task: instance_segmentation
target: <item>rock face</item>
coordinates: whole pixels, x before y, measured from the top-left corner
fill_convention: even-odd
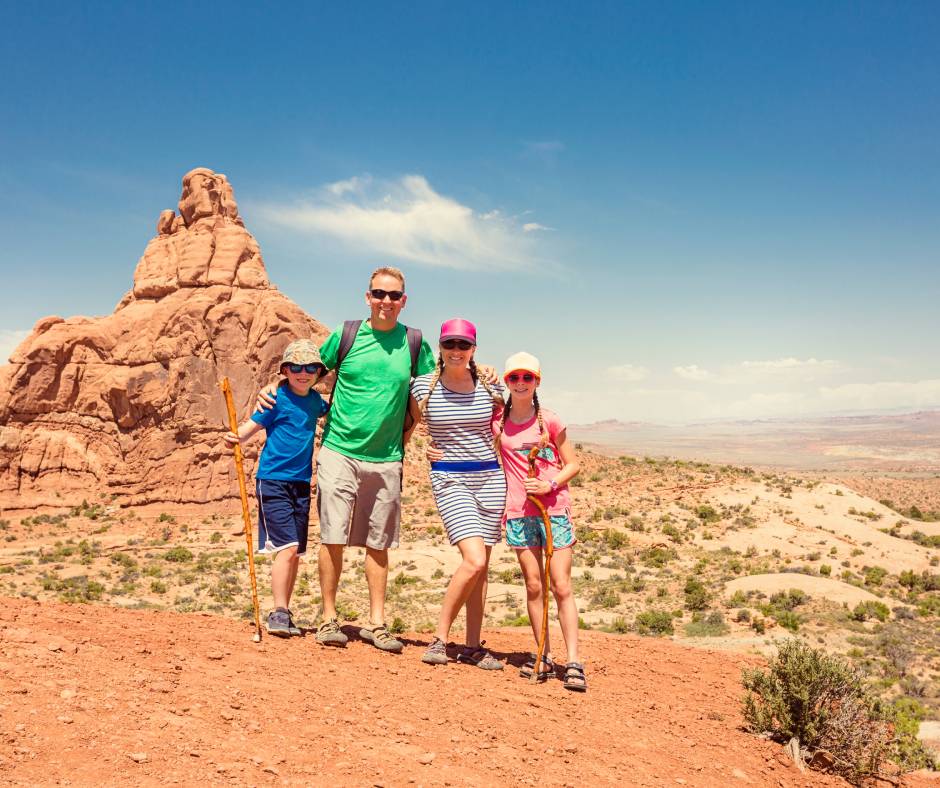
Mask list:
[[[226,422],[224,403],[218,385],[223,375],[230,377],[240,418],[245,417],[259,383],[273,378],[284,347],[294,338],[309,337],[321,342],[328,331],[270,284],[258,244],[245,227],[226,176],[199,167],[184,175],[178,213],[163,210],[157,222],[158,235],[149,242],[135,270],[133,286],[109,317],[42,318],[0,372],[0,506],[11,508],[72,504],[104,493],[127,505],[158,502],[205,502],[238,495],[232,458],[219,439]]]

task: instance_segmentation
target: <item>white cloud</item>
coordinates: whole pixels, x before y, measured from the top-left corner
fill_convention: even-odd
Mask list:
[[[743,361],[740,365],[742,369],[753,370],[771,373],[786,372],[797,370],[814,370],[823,369],[828,370],[838,368],[839,362],[832,360],[818,360],[814,358],[803,360],[791,357],[762,361]]]
[[[496,210],[481,214],[454,199],[437,193],[422,175],[407,175],[395,181],[379,181],[365,175],[326,185],[317,191],[310,201],[292,205],[267,204],[260,206],[261,215],[270,222],[299,231],[332,237],[357,250],[434,266],[461,269],[528,269],[538,262],[534,238],[515,221]]]
[[[673,372],[681,378],[692,381],[702,381],[711,379],[713,377],[712,373],[705,369],[699,367],[694,364],[686,366],[677,366],[673,368]]]
[[[607,373],[612,379],[623,382],[636,382],[646,379],[649,375],[649,370],[644,367],[626,364],[607,368]]]
[[[821,401],[830,409],[851,410],[870,410],[892,408],[913,408],[932,407],[940,405],[940,378],[912,382],[884,381],[869,383],[852,383],[831,387],[821,387],[819,393]]]
[[[531,222],[523,224],[522,229],[524,233],[528,233],[538,231],[549,231],[555,229],[535,222]]]
[[[0,364],[7,364],[10,356],[18,345],[30,334],[30,330],[16,329],[0,329]]]

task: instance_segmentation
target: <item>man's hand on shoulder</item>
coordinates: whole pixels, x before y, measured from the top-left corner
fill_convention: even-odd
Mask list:
[[[488,365],[478,364],[477,369],[478,375],[490,385],[500,382],[497,372],[495,367]]]
[[[255,405],[256,405],[255,411],[260,413],[273,408],[276,403],[277,392],[279,385],[278,383],[272,383],[262,389],[258,394]]]

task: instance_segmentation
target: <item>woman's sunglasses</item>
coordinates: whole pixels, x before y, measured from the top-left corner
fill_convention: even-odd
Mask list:
[[[375,288],[370,291],[372,298],[380,301],[385,299],[386,295],[391,301],[395,302],[399,301],[404,295],[403,291],[387,291],[383,289]]]
[[[447,350],[460,349],[458,350],[465,351],[469,350],[473,347],[473,343],[460,339],[447,339],[440,342],[441,347]]]
[[[536,380],[536,376],[530,373],[519,374],[515,373],[512,373],[507,376],[507,380],[511,383],[516,383],[521,380],[526,383],[530,383]]]
[[[287,366],[290,372],[297,374],[304,372],[310,374],[314,374],[325,368],[322,364],[313,363],[311,364],[288,364]]]

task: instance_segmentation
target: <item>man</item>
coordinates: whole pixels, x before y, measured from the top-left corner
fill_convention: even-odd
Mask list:
[[[365,570],[370,602],[370,619],[359,635],[383,651],[400,652],[404,645],[390,634],[385,624],[385,603],[388,569],[388,549],[399,544],[404,423],[413,363],[406,327],[397,320],[406,303],[404,274],[395,267],[380,267],[372,273],[365,299],[370,311],[369,319],[362,322],[341,363],[317,461],[318,512],[320,523],[319,575],[324,619],[316,635],[318,643],[343,647],[348,641],[337,620],[336,598],[345,545],[366,547]],[[339,325],[320,348],[321,360],[327,369],[336,369],[343,331]],[[417,375],[433,371],[436,361],[429,344],[422,339],[417,361]],[[271,387],[262,392],[259,404],[274,391]]]

